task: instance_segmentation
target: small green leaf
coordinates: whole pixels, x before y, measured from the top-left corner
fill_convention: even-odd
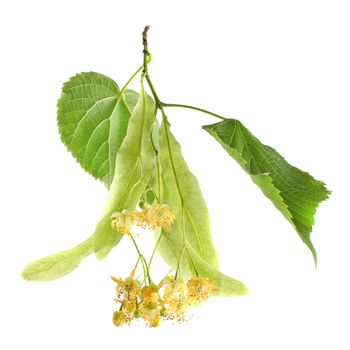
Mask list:
[[[197,179],[190,171],[182,155],[181,148],[179,144],[170,131],[168,122],[163,120],[160,130],[160,160],[163,178],[163,188],[162,195],[160,199],[162,203],[168,204],[175,213],[176,217],[174,224],[170,227],[168,234],[178,240],[182,242],[184,234],[186,240],[202,259],[215,267],[218,266],[217,254],[211,236],[208,210],[200,189]]]
[[[156,119],[152,129],[152,142],[154,147],[157,153],[160,149],[159,138],[159,131],[160,127],[159,124],[157,120]]]
[[[123,142],[118,151],[116,159],[116,169],[118,169],[111,184],[103,215],[95,230],[95,252],[98,258],[103,259],[109,252],[121,239],[122,235],[112,230],[110,217],[113,212],[119,212],[125,209],[134,210],[139,201],[141,196],[150,180],[154,166],[155,152],[151,138],[152,127],[155,120],[155,104],[151,97],[147,95],[142,86],[139,98],[130,118],[126,135]]]
[[[75,247],[65,251],[48,256],[33,262],[28,265],[22,270],[22,277],[28,281],[48,281],[57,279],[69,273],[79,266],[81,261],[93,252],[94,244],[94,238],[91,237]]]
[[[261,143],[240,121],[233,119],[229,119],[212,125],[203,126],[203,129],[213,136],[223,147],[240,165],[251,177],[254,182],[259,186],[262,191],[272,202],[293,226],[296,230],[301,238],[311,250],[316,264],[317,262],[317,255],[313,245],[310,239],[310,235],[314,221],[314,216],[319,203],[328,198],[330,191],[327,190],[324,183],[316,180],[307,173],[300,170],[286,162],[284,158],[272,148]]]
[[[153,205],[156,201],[157,198],[156,195],[155,191],[153,190],[153,186],[147,185],[147,186],[143,194],[142,195],[138,205],[139,205],[140,208],[144,209],[145,207]],[[150,183],[152,183],[153,182],[153,178],[152,176]]]
[[[58,102],[58,111],[57,116],[59,131],[63,142],[82,167],[97,179],[101,179],[108,187],[112,181],[114,174],[116,154],[125,136],[129,119],[138,97],[137,93],[127,89],[121,95],[118,86],[113,80],[101,74],[93,72],[77,74],[63,85],[61,97]]]

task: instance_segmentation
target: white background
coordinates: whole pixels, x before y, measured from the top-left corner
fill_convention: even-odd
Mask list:
[[[350,60],[349,43],[350,27],[348,1],[219,1],[32,1],[2,1],[0,10],[1,60],[0,70],[1,110],[0,146],[1,158],[1,231],[0,348],[5,349],[170,349],[189,348],[208,349],[220,347],[231,349],[350,349],[349,223],[349,162]],[[30,283],[20,280],[20,271],[25,264],[44,255],[69,248],[89,236],[102,211],[106,192],[103,186],[82,170],[61,143],[56,126],[56,104],[62,83],[77,72],[91,70],[106,74],[122,85],[142,61],[141,32],[145,24],[152,24],[149,42],[153,57],[150,72],[160,96],[165,102],[186,103],[203,107],[229,117],[238,117],[261,141],[274,147],[292,164],[325,181],[334,194],[318,210],[312,238],[319,255],[319,266],[315,271],[311,255],[292,228],[239,167],[200,126],[217,121],[213,118],[186,110],[167,110],[174,133],[183,146],[184,156],[199,180],[210,210],[213,236],[219,253],[222,271],[245,282],[250,290],[249,296],[236,298],[213,298],[204,306],[195,310],[193,320],[183,325],[164,324],[160,329],[148,329],[141,323],[118,329],[112,323],[114,287],[109,275],[125,276],[129,272],[136,256],[126,239],[101,263],[91,256],[72,274],[60,280],[47,283]],[[138,90],[137,79],[132,86]]]

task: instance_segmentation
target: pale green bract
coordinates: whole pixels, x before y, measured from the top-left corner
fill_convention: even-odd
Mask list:
[[[108,187],[112,181],[114,175],[116,154],[125,136],[130,116],[139,95],[131,90],[120,92],[117,84],[111,79],[101,74],[93,72],[89,72],[76,75],[63,85],[61,97],[58,102],[58,111],[57,116],[59,131],[63,142],[82,167],[94,177],[102,180]]]
[[[183,230],[186,240],[198,254],[202,258],[210,264],[216,267],[218,266],[218,260],[216,251],[211,236],[208,210],[200,189],[197,179],[190,171],[182,155],[181,147],[172,134],[167,121],[163,120],[159,133],[160,137],[160,159],[163,182],[162,195],[159,201],[168,205],[175,212],[176,218],[175,222],[165,234],[181,240]],[[173,230],[176,234],[172,234]]]
[[[301,238],[311,250],[316,264],[317,262],[317,255],[314,247],[310,239],[310,235],[314,221],[314,216],[319,203],[328,198],[330,193],[326,188],[324,182],[316,180],[309,174],[300,170],[286,162],[284,158],[272,148],[261,143],[240,121],[233,119],[229,119],[212,125],[203,126],[203,129],[213,136],[223,147],[240,165],[251,177],[254,182],[259,186],[262,191],[272,202],[293,226]]]
[[[194,175],[190,172],[182,154],[180,146],[170,131],[168,122],[163,120],[160,131],[160,162],[162,178],[162,187],[160,197],[160,202],[165,203],[176,213],[175,221],[169,229],[163,229],[157,250],[164,260],[170,265],[175,268],[181,258],[181,275],[189,277],[198,274],[203,277],[208,277],[218,286],[220,295],[242,295],[247,293],[247,289],[244,284],[223,274],[217,270],[218,260],[211,236],[208,210],[200,189],[198,182]],[[156,231],[156,239],[159,240],[160,231]]]
[[[94,248],[94,239],[93,236],[80,244],[68,250],[51,255],[38,260],[31,263],[24,268],[22,272],[22,276],[25,280],[32,281],[50,281],[62,277],[77,268],[82,260],[91,254]]]
[[[155,120],[155,105],[153,99],[147,94],[142,86],[138,101],[134,109],[130,118],[126,136],[118,151],[116,161],[116,172],[110,187],[103,215],[95,230],[95,252],[98,258],[103,259],[109,252],[120,240],[122,235],[114,231],[111,227],[111,214],[115,212],[120,212],[125,209],[134,210],[151,177],[154,166],[155,154],[155,150],[151,138],[152,127]]]

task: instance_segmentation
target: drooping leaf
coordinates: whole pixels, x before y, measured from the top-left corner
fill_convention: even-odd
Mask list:
[[[61,97],[58,102],[58,112],[57,116],[60,135],[63,142],[82,167],[97,179],[101,179],[109,187],[114,175],[116,154],[125,136],[129,119],[138,97],[137,93],[127,90],[120,93],[118,85],[111,79],[101,74],[93,72],[77,74],[63,85]]]
[[[160,162],[163,179],[163,188],[161,202],[169,205],[176,215],[175,222],[166,233],[167,234],[182,242],[184,236],[186,240],[198,254],[202,258],[214,267],[218,266],[217,254],[211,236],[208,210],[200,189],[197,179],[190,171],[182,155],[180,144],[175,139],[170,130],[168,122],[163,120],[160,130]]]
[[[154,166],[155,152],[151,138],[152,127],[155,119],[155,105],[152,99],[145,91],[142,86],[139,98],[130,118],[126,136],[118,151],[116,159],[116,169],[118,169],[111,184],[103,215],[95,230],[95,252],[98,258],[102,258],[106,256],[116,243],[120,241],[122,235],[112,230],[110,217],[113,212],[119,212],[125,209],[134,210],[141,196],[150,180]]]
[[[28,281],[48,281],[57,279],[69,273],[79,266],[82,260],[88,256],[93,252],[94,244],[94,238],[90,236],[90,238],[78,245],[68,250],[45,257],[31,263],[24,268],[22,272],[22,277]]]
[[[317,256],[313,245],[310,239],[310,235],[314,221],[314,216],[319,203],[328,198],[330,193],[326,188],[324,183],[315,179],[307,173],[302,171],[291,165],[276,151],[272,148],[261,143],[240,121],[233,119],[229,119],[212,125],[203,126],[203,129],[213,136],[223,147],[240,165],[251,177],[254,182],[259,186],[262,191],[272,202],[293,226],[296,230],[301,238],[311,250],[314,257],[315,263],[317,263]]]

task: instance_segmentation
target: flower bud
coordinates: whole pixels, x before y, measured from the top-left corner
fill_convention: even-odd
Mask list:
[[[113,323],[118,327],[122,326],[126,321],[126,317],[124,313],[125,312],[119,311],[115,311],[113,315]]]
[[[134,318],[135,318],[137,319],[141,317],[141,313],[139,309],[138,309],[134,311]]]

